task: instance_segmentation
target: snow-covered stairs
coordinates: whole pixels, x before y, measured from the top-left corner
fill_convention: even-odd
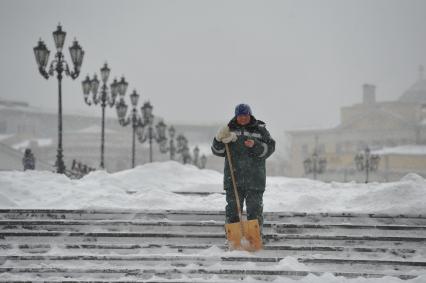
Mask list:
[[[426,215],[392,215],[325,213],[320,214],[298,213],[265,213],[264,235],[267,242],[264,250],[256,253],[226,251],[223,223],[223,212],[209,211],[145,211],[123,210],[12,210],[2,209],[0,213],[0,282],[204,282],[222,282],[245,279],[273,280],[280,276],[296,278],[312,273],[319,276],[325,273],[348,277],[379,277],[390,275],[407,280],[426,273]]]

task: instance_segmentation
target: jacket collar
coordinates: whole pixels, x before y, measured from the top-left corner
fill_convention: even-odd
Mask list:
[[[236,117],[232,118],[228,124],[228,127],[231,129],[247,129],[256,128],[259,123],[263,123],[255,118],[252,114],[251,117],[249,124],[243,126],[238,124],[237,121]]]

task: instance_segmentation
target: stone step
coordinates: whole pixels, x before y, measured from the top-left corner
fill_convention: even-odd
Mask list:
[[[20,280],[25,277],[59,281],[64,280],[118,281],[124,279],[139,281],[171,280],[201,282],[208,280],[219,281],[230,279],[240,280],[249,277],[265,280],[275,280],[281,276],[298,278],[310,274],[319,275],[330,272],[337,276],[356,277],[372,277],[395,276],[406,280],[426,273],[426,217],[421,215],[405,215],[338,213],[303,213],[287,212],[265,213],[264,236],[266,243],[264,250],[246,255],[225,252],[224,213],[220,211],[175,211],[163,210],[153,211],[131,210],[72,210],[2,209],[0,213],[0,280]],[[307,268],[299,271],[286,270],[285,266],[280,266],[280,260],[290,256]]]
[[[111,232],[32,232],[0,232],[0,245],[11,244],[9,243],[20,244],[36,243],[71,244],[89,243],[104,244],[155,244],[159,245],[174,244],[184,244],[182,245],[195,244],[223,245],[225,241],[225,233],[173,233],[167,232],[163,233]],[[422,237],[404,237],[382,236],[340,236],[309,234],[265,234],[264,238],[269,246],[280,245],[284,244],[289,245],[310,246],[315,245],[352,247],[361,245],[371,247],[396,247],[406,249],[417,249],[424,250],[426,238]]]
[[[26,262],[30,265],[25,266],[23,261],[13,266],[9,265],[0,266],[3,268],[23,268],[38,268],[43,269],[47,268],[51,269],[74,268],[83,267],[87,270],[98,269],[98,268],[107,269],[154,269],[158,271],[157,276],[164,277],[160,269],[178,269],[184,272],[189,269],[204,269],[208,270],[221,269],[248,270],[255,270],[268,272],[275,271],[279,271],[288,269],[292,270],[294,268],[282,267],[279,263],[263,262],[220,262],[218,263],[205,261],[205,262],[174,261],[166,262],[160,260],[156,261],[145,261],[141,262],[133,261],[114,261],[74,261],[52,262],[47,261],[38,263],[33,261]],[[375,263],[359,261],[342,262],[326,261],[317,261],[313,262],[303,262],[303,271],[315,272],[319,272],[323,273],[332,271],[336,272],[349,273],[387,274],[392,276],[398,274],[424,275],[425,271],[424,267],[400,265],[396,263]],[[91,277],[105,278],[103,274],[99,275],[91,274]],[[80,278],[87,278],[91,272],[87,271],[88,275],[80,276]],[[0,273],[0,278],[5,278],[6,275]],[[194,276],[203,278],[200,273]],[[71,278],[78,278],[78,276],[71,276]]]
[[[224,221],[164,221],[116,220],[0,220],[0,232],[28,231],[47,231],[70,232],[88,232],[92,231],[101,232],[167,232],[217,232],[222,233],[224,229]],[[426,237],[426,226],[402,225],[368,225],[346,224],[324,224],[302,223],[298,224],[275,222],[266,222],[264,225],[264,233],[291,234],[310,234],[314,233],[324,235],[330,234],[343,236],[348,234],[353,235],[386,236],[384,235],[401,236],[422,236]]]
[[[13,231],[11,232],[0,232],[0,240],[6,240],[9,238],[32,237],[36,237],[40,238],[45,237],[56,238],[65,237],[108,238],[178,238],[221,239],[225,239],[225,233],[193,233],[153,232],[83,232],[61,231]],[[346,236],[330,235],[302,234],[281,234],[272,233],[268,234],[264,234],[264,238],[269,241],[276,241],[292,239],[334,240],[355,241],[378,241],[401,242],[405,242],[426,243],[426,237],[411,237],[389,236],[354,236],[350,235]]]
[[[218,246],[201,244],[197,245],[190,244],[186,245],[178,245],[168,244],[164,245],[148,244],[143,245],[137,244],[94,244],[80,243],[78,244],[59,244],[55,245],[47,244],[8,244],[0,245],[4,255],[28,254],[48,254],[53,251],[61,250],[68,255],[78,255],[83,252],[83,254],[105,255],[116,254],[121,255],[144,254],[178,253],[187,254],[198,254],[204,252],[209,249],[215,249],[221,251],[226,251],[225,245]],[[407,259],[422,256],[426,254],[426,250],[421,248],[412,248],[384,247],[380,248],[376,247],[360,246],[349,247],[341,246],[316,246],[276,245],[273,246],[265,245],[263,250],[255,254],[263,256],[275,257],[284,256],[302,257],[323,256],[339,258],[349,258],[356,255],[357,259],[361,257],[372,259]]]
[[[155,276],[155,280],[159,278],[178,279],[183,275],[190,278],[197,278],[206,279],[215,275],[221,277],[239,279],[249,276],[255,279],[261,279],[270,281],[277,278],[277,276],[282,276],[295,278],[300,277],[304,277],[310,274],[318,276],[322,275],[326,272],[315,271],[280,270],[219,268],[163,268],[159,267],[151,268],[58,268],[24,268],[16,268],[12,267],[8,268],[4,268],[0,267],[0,274],[7,274],[2,277],[18,274],[22,276],[43,277],[53,276],[58,281],[57,277],[71,278],[80,277],[91,278],[99,280],[99,276],[106,277],[119,277],[126,276],[127,280],[136,279],[149,279]],[[389,272],[385,273],[375,272],[338,272],[327,272],[337,276],[341,276],[349,278],[363,277],[370,278],[381,278],[388,275],[406,280],[416,278],[419,274],[404,274],[400,272]]]
[[[0,226],[23,225],[82,225],[124,225],[147,226],[151,225],[160,226],[180,226],[221,227],[225,224],[224,221],[216,221],[212,220],[200,221],[161,221],[125,220],[70,220],[64,219],[62,220],[0,220]],[[416,225],[373,225],[342,223],[343,224],[323,223],[319,224],[307,223],[289,223],[274,221],[265,221],[264,227],[283,228],[334,228],[361,229],[372,229],[395,230],[426,230],[426,226]]]
[[[206,211],[160,210],[154,211],[132,210],[82,210],[26,209],[0,209],[0,220],[23,219],[72,219],[76,220],[81,219],[118,220],[132,220],[136,219],[155,220],[177,220],[188,221],[192,220],[215,221],[224,221],[224,211]],[[426,226],[426,215],[407,215],[347,213],[311,213],[289,212],[264,212],[265,221],[278,221],[288,223],[314,223],[325,222],[331,224],[335,223],[348,224],[358,224],[369,225],[384,224],[407,225],[415,225]]]
[[[158,264],[158,262],[173,262],[197,264],[205,266],[216,264],[220,262],[228,264],[261,263],[279,263],[285,257],[262,257],[254,255],[246,256],[209,256],[176,254],[170,255],[160,255],[127,256],[119,255],[30,255],[0,256],[0,263],[5,267],[9,264],[15,264],[19,262],[25,261],[24,265],[39,263],[46,264],[50,264],[50,262],[62,264],[62,262],[74,262],[78,263],[91,261],[93,262],[104,261],[111,265],[114,262],[124,262],[123,264],[128,266],[128,262],[136,262],[136,264],[145,264],[148,262]],[[348,264],[352,265],[357,264],[388,266],[404,266],[417,267],[426,270],[426,261],[408,261],[394,260],[360,259],[323,258],[322,258],[298,258],[299,263],[312,264]]]

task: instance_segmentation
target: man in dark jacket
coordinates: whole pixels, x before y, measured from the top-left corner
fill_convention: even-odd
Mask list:
[[[265,126],[265,123],[256,119],[252,114],[250,107],[246,104],[238,104],[235,109],[235,116],[228,124],[220,129],[215,137],[211,148],[214,155],[225,157],[224,176],[224,188],[226,192],[226,223],[231,223],[238,222],[239,219],[228,162],[225,150],[225,143],[229,143],[229,148],[234,169],[235,178],[242,209],[244,201],[246,201],[247,220],[258,219],[260,227],[262,227],[263,221],[263,194],[265,189],[266,177],[265,160],[275,151],[275,142],[271,137]]]

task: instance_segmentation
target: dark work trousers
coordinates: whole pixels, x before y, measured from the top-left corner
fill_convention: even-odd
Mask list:
[[[262,231],[263,217],[263,191],[251,190],[242,189],[238,189],[239,198],[240,200],[241,210],[243,210],[244,205],[244,200],[245,200],[247,215],[247,220],[258,219],[260,228]],[[226,217],[226,223],[234,223],[239,221],[239,217],[237,209],[236,199],[235,197],[233,188],[226,188],[226,199],[227,203],[225,211]]]

